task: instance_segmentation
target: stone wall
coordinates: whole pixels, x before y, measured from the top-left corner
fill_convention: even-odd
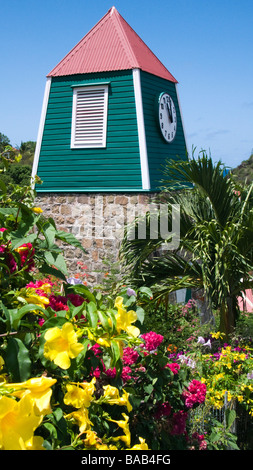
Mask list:
[[[42,208],[46,217],[52,216],[58,229],[73,233],[87,251],[86,255],[80,250],[70,246],[62,245],[69,272],[72,275],[81,273],[86,274],[88,285],[98,283],[100,279],[104,276],[108,268],[103,264],[103,260],[109,260],[111,264],[116,262],[118,258],[118,252],[123,232],[124,225],[132,221],[135,215],[142,214],[148,210],[149,205],[152,201],[154,194],[142,194],[138,193],[130,194],[98,193],[100,194],[88,193],[83,194],[79,193],[50,194],[52,193],[38,194],[36,200],[36,205]]]

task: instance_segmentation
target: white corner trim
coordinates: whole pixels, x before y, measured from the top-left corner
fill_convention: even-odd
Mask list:
[[[43,134],[46,115],[51,85],[51,77],[48,77],[46,82],[44,95],[40,120],[38,133],[35,151],[33,164],[32,173],[32,187],[34,187],[34,179],[37,173],[40,152]]]
[[[185,127],[182,113],[181,105],[179,97],[178,89],[178,85],[176,82],[175,87],[177,98],[178,104],[181,118],[183,131],[186,145],[186,150],[188,155],[189,155],[187,142],[186,137]]]
[[[142,179],[142,189],[146,190],[150,190],[150,184],[149,171],[147,150],[145,130],[144,121],[143,107],[142,98],[141,88],[140,71],[139,69],[133,69],[133,79],[135,99],[136,106],[137,120],[138,136],[139,140],[140,156],[141,169]]]

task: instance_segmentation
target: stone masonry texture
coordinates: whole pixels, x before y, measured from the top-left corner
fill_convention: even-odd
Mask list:
[[[80,275],[85,276],[88,285],[98,284],[105,275],[109,268],[104,262],[109,262],[109,266],[117,262],[124,226],[132,221],[137,214],[145,214],[155,195],[154,193],[145,194],[133,193],[129,194],[99,193],[87,193],[83,194],[79,193],[66,193],[62,194],[56,193],[47,193],[43,194],[38,194],[36,198],[36,205],[42,208],[45,216],[53,218],[58,229],[73,233],[88,253],[84,254],[80,249],[64,244],[60,245],[63,250],[70,276]]]

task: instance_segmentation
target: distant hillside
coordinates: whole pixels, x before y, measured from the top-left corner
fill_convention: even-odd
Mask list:
[[[253,153],[252,153],[248,160],[242,161],[242,163],[232,170],[232,172],[238,179],[238,181],[243,183],[245,182],[248,184],[253,182]]]

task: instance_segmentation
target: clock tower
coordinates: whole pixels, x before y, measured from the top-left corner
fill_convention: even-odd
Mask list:
[[[115,213],[119,213],[119,204],[125,208],[134,203],[143,207],[159,189],[163,165],[167,159],[187,159],[186,143],[178,94],[178,83],[174,77],[113,6],[105,15],[48,74],[46,84],[33,167],[33,176],[38,175],[44,183],[35,186],[42,207],[53,207],[63,228],[73,231],[77,237],[82,238],[85,246],[91,250],[91,264],[98,269],[98,262],[105,253],[105,245],[115,249],[115,241],[111,243],[113,231],[109,226],[115,222],[115,216],[105,217],[109,210],[116,204]],[[94,238],[94,219],[103,221],[108,238],[104,237],[105,229],[98,230]],[[93,222],[87,222],[86,217],[88,211]],[[102,241],[98,241],[100,232]]]

